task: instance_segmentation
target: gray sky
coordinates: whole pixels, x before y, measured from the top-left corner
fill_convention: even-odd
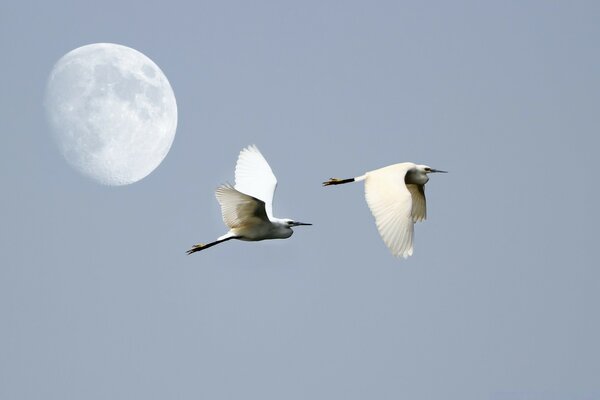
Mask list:
[[[332,2],[218,1],[191,6],[181,2],[3,2],[0,6],[0,43],[3,86],[0,96],[0,178],[2,182],[0,297],[0,399],[493,399],[598,399],[600,274],[592,247],[597,239],[600,196],[597,181],[600,87],[600,6],[598,2]],[[45,123],[42,102],[46,79],[54,63],[69,50],[94,42],[114,42],[138,49],[160,66],[170,81],[178,102],[178,130],[170,153],[150,177],[126,187],[103,187],[80,176],[63,161]],[[238,150],[253,142],[261,149],[279,179],[274,215],[315,223],[313,227],[299,227],[289,240],[249,243],[232,241],[188,257],[184,253],[193,243],[212,240],[226,232],[213,191],[219,184],[232,180]],[[378,235],[360,184],[321,188],[320,182],[332,176],[349,177],[402,160],[424,163],[451,173],[433,176],[427,187],[429,220],[416,226],[415,256],[404,261],[391,256]]]

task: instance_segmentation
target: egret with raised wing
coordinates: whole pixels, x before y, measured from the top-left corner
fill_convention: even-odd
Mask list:
[[[248,241],[259,241],[267,239],[282,239],[289,238],[293,233],[292,227],[312,224],[295,221],[287,218],[282,219],[274,217],[272,211],[272,205],[273,197],[277,184],[276,178],[267,162],[256,146],[252,145],[241,150],[238,158],[235,171],[235,187],[228,184],[219,186],[216,191],[216,197],[221,207],[223,221],[229,227],[229,231],[215,241],[205,244],[197,244],[187,251],[188,255],[208,248],[220,243],[233,239]]]
[[[443,174],[447,171],[436,170],[425,165],[419,165],[409,162],[392,165],[368,172],[361,176],[353,178],[343,179],[332,178],[327,181],[323,182],[323,186],[336,185],[365,180],[365,195],[367,203],[375,219],[378,230],[383,240],[394,256],[407,258],[413,254],[413,245],[414,223],[426,219],[426,202],[424,188],[429,179],[428,174],[438,172]]]

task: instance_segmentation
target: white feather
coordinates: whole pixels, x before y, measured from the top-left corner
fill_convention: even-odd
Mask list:
[[[277,180],[268,163],[256,146],[250,145],[241,151],[238,158],[235,170],[235,189],[243,193],[263,201],[265,204],[265,211],[270,220],[273,218],[272,206],[274,193],[277,185]]]
[[[216,197],[221,207],[222,215],[224,223],[231,229],[239,229],[244,227],[269,221],[265,211],[265,204],[264,202],[246,194],[242,193],[229,185],[221,185],[215,192]]]
[[[383,240],[393,255],[406,258],[413,254],[413,240],[414,222],[412,213],[413,203],[411,192],[404,183],[404,178],[408,170],[415,166],[411,163],[401,163],[366,173],[365,186],[365,196],[369,207],[376,221],[376,225]]]
[[[230,230],[213,242],[195,245],[187,251],[188,255],[214,246],[218,244],[232,239],[248,241],[258,241],[270,239],[287,239],[294,233],[292,227],[312,224],[299,222],[288,218],[282,219],[273,217],[272,210],[272,203],[277,181],[270,167],[256,146],[252,145],[240,151],[235,171],[235,187],[226,184],[218,187],[215,194],[220,205],[223,220]]]

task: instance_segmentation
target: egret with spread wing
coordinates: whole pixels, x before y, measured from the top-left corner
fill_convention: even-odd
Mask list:
[[[424,190],[424,186],[429,180],[428,174],[436,172],[445,173],[446,171],[437,170],[425,165],[419,165],[408,162],[392,165],[369,172],[359,177],[344,179],[333,178],[322,183],[325,186],[343,184],[358,181],[365,181],[365,196],[369,207],[375,219],[378,230],[383,240],[394,256],[407,258],[413,254],[413,241],[414,223],[426,219],[426,202]]]
[[[187,251],[187,255],[203,250],[223,242],[233,239],[248,241],[258,241],[268,239],[282,239],[289,238],[293,233],[292,227],[312,224],[299,222],[289,219],[282,219],[274,217],[272,211],[273,196],[277,185],[276,178],[267,162],[256,146],[252,145],[245,148],[240,152],[235,171],[235,186],[225,184],[216,189],[216,198],[220,204],[223,220],[230,230],[215,241],[205,244],[197,244]]]

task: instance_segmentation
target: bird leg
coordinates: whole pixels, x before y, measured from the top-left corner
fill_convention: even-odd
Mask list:
[[[189,255],[190,255],[194,253],[195,252],[203,250],[208,247],[204,244],[196,244],[190,249],[185,252]]]
[[[187,251],[185,252],[189,255],[190,255],[198,251],[200,251],[211,247],[223,242],[233,239],[239,239],[239,236],[229,236],[222,239],[206,244],[197,244]]]
[[[323,186],[336,185],[348,183],[356,181],[355,180],[355,178],[342,179],[336,178],[330,178],[330,179],[322,183]]]

